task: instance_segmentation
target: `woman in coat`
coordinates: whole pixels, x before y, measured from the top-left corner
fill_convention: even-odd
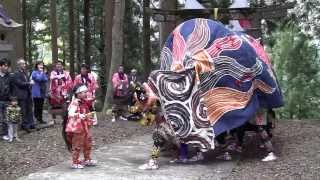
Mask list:
[[[44,71],[44,63],[41,61],[37,61],[35,67],[31,75],[31,80],[33,81],[32,90],[32,96],[34,104],[34,114],[36,119],[41,123],[45,123],[45,121],[43,121],[43,117],[42,117],[44,101],[47,95],[46,88],[48,80],[47,74]]]

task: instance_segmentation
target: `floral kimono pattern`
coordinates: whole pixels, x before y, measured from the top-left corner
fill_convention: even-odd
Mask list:
[[[54,107],[61,107],[65,102],[65,96],[72,90],[73,86],[73,82],[69,72],[65,71],[60,72],[56,71],[52,71],[50,75],[49,95],[49,103]]]

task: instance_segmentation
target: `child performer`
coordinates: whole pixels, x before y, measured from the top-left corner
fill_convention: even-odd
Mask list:
[[[8,137],[9,137],[8,141],[11,142],[13,141],[13,137],[14,138],[19,142],[21,141],[18,136],[18,123],[21,122],[21,109],[18,105],[18,102],[16,97],[11,97],[11,101],[9,106],[7,107],[6,112],[8,127]]]
[[[68,116],[67,121],[65,126],[65,130],[67,138],[67,142],[70,143],[68,147],[70,148],[72,155],[72,168],[77,169],[82,169],[86,166],[95,166],[97,163],[97,161],[91,159],[92,137],[90,128],[93,124],[94,118],[94,112],[90,112],[90,108],[91,102],[87,103],[87,97],[86,97],[88,89],[85,85],[79,85],[75,87],[75,94],[68,108]],[[84,155],[84,161],[79,161],[81,150]]]

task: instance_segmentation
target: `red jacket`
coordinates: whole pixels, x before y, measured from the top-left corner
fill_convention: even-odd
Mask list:
[[[64,103],[64,96],[68,94],[67,93],[71,91],[73,87],[73,82],[69,72],[65,71],[63,71],[60,73],[59,73],[56,71],[52,71],[50,75],[50,84],[49,88],[50,100],[50,104],[53,105],[60,105]]]
[[[79,133],[88,132],[88,131],[90,127],[94,122],[94,119],[88,118],[87,119],[86,114],[90,113],[89,106],[90,106],[88,102],[75,98],[73,98],[68,108],[68,122],[66,128],[66,132]]]
[[[97,82],[94,76],[90,73],[88,73],[88,82],[86,79],[82,78],[81,74],[77,75],[74,80],[74,86],[75,86],[79,84],[86,84],[86,85],[88,89],[87,96],[88,100],[93,101],[95,98],[95,93],[97,88],[99,87]]]

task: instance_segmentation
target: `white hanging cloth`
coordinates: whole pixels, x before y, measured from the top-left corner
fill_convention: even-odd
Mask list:
[[[229,25],[227,26],[230,30],[238,32],[242,32],[247,28],[251,26],[249,20],[243,19],[241,20],[229,20]],[[245,8],[249,7],[249,5],[248,0],[233,0],[233,2],[230,7],[231,8]]]
[[[196,0],[186,0],[184,9],[205,9],[205,7]]]

